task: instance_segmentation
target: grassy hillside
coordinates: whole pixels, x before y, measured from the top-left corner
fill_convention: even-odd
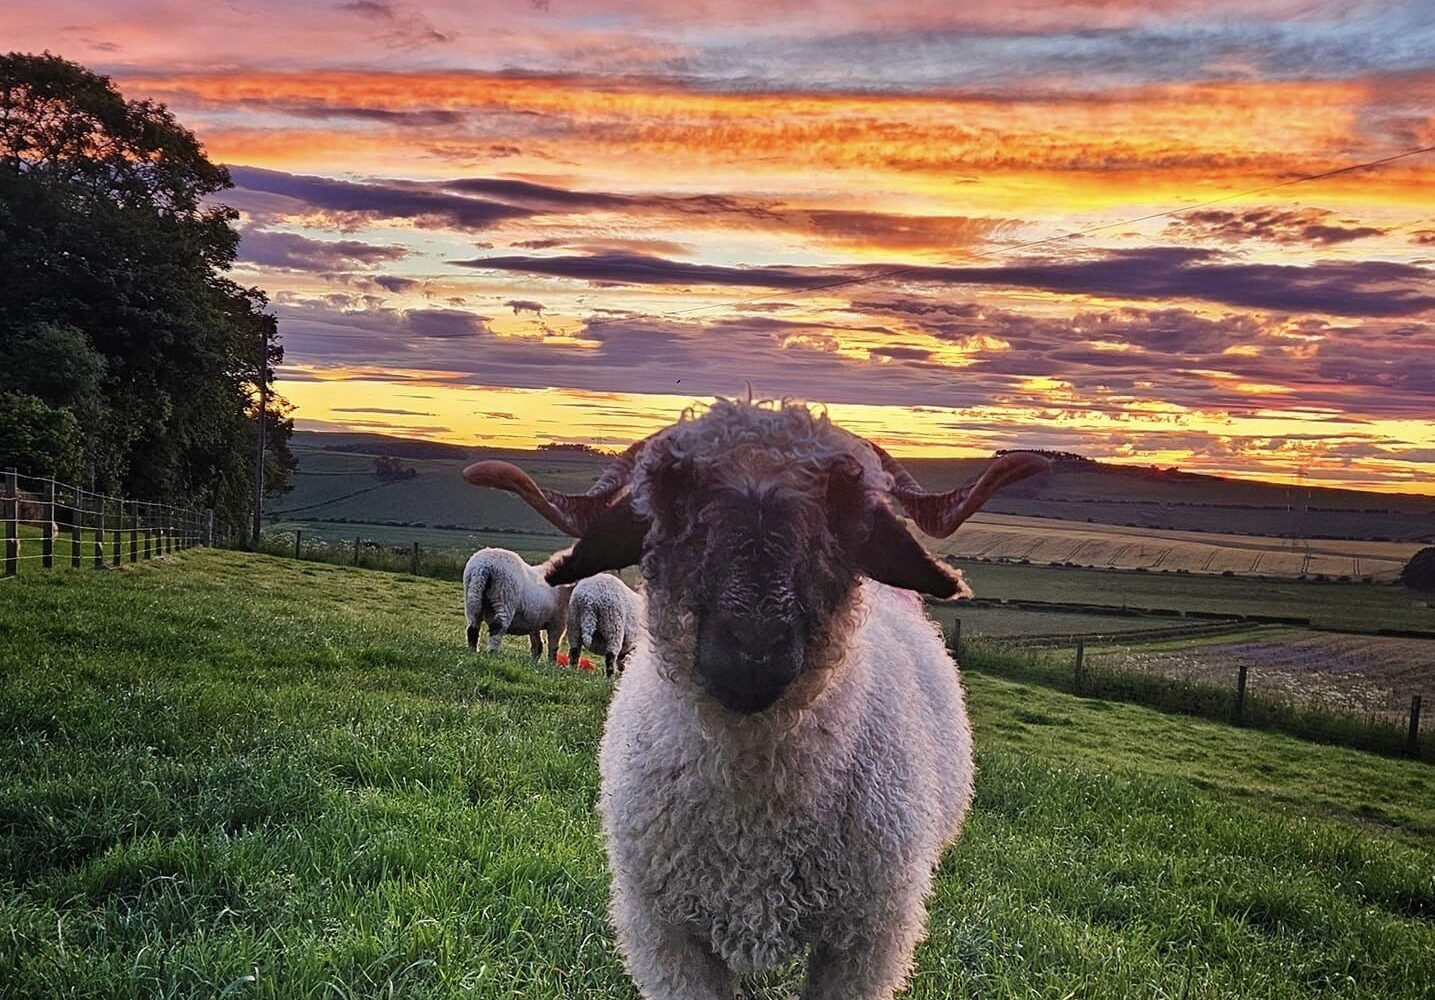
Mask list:
[[[524,656],[474,657],[463,650],[458,595],[451,583],[234,553],[200,550],[108,573],[32,575],[0,587],[0,983],[8,997],[138,997],[177,996],[632,997],[604,923],[606,879],[594,817],[594,751],[608,690],[602,678],[529,666]],[[968,680],[981,764],[976,811],[942,871],[911,997],[1427,997],[1435,987],[1435,773],[1428,767],[972,676]],[[788,996],[790,976],[760,983],[758,996]]]

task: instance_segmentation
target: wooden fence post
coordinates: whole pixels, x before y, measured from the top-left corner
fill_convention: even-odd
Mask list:
[[[1410,712],[1409,728],[1407,745],[1409,751],[1412,755],[1418,750],[1419,729],[1422,699],[1421,695],[1417,694],[1412,697]]]
[[[301,559],[301,549],[302,529],[296,528],[295,530],[294,553],[294,559]]]
[[[104,564],[103,538],[106,501],[104,495],[96,495],[97,504],[95,511],[96,515],[93,538],[93,569],[102,569]]]
[[[204,540],[203,544],[208,547],[214,546],[214,526],[215,522],[214,511],[212,508],[207,508],[204,512]]]
[[[174,515],[172,507],[166,506],[164,516],[164,528],[165,554],[172,554],[174,550]]]
[[[112,531],[111,560],[111,565],[118,567],[121,562],[121,537],[123,526],[123,510],[124,504],[122,500],[115,499],[115,518]]]
[[[949,643],[950,650],[955,661],[960,665],[961,647],[961,633],[962,625],[960,617],[954,617]]]
[[[353,564],[356,568],[359,564],[360,537],[356,535],[354,539],[353,552]]]
[[[75,569],[80,568],[82,559],[82,535],[85,506],[83,491],[77,487],[74,489],[71,524],[71,567]]]
[[[1085,687],[1084,640],[1078,639],[1076,643],[1074,669],[1074,689],[1076,694],[1081,694]]]
[[[138,503],[132,500],[129,504],[129,561],[132,565],[137,561],[138,529]]]
[[[418,573],[420,554],[420,546],[418,541],[414,541],[412,545],[411,570],[412,575],[417,575]]]
[[[1242,661],[1239,665],[1235,706],[1235,725],[1242,725],[1244,717],[1244,704],[1246,693],[1248,673],[1248,663]]]
[[[4,576],[16,576],[18,568],[18,512],[19,508],[17,470],[9,466],[4,473],[5,492],[4,499],[5,566]]]
[[[144,557],[147,561],[155,556],[155,533],[153,515],[153,510],[150,504],[144,504],[143,519],[144,547]]]
[[[46,569],[53,569],[53,557],[55,526],[54,520],[55,508],[55,484],[53,479],[46,479],[45,484],[42,512],[42,567]]]

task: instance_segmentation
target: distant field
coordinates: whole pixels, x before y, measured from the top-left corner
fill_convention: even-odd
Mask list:
[[[1054,611],[1036,611],[1024,609],[973,605],[943,605],[930,608],[932,616],[950,630],[952,620],[960,617],[964,636],[987,636],[995,638],[1023,638],[1034,635],[1078,635],[1132,632],[1192,624],[1188,618],[1161,616],[1126,616]]]
[[[1096,651],[1091,656],[1093,664],[1234,685],[1240,666],[1248,667],[1248,687],[1272,692],[1285,702],[1363,716],[1375,716],[1399,722],[1407,718],[1412,694],[1421,693],[1430,701],[1431,711],[1422,715],[1423,729],[1435,730],[1435,640],[1353,635],[1299,630],[1278,630],[1237,642],[1213,642],[1152,649],[1137,648]]]
[[[1417,598],[1409,591],[1395,585],[1264,580],[1234,577],[1129,572],[991,563],[967,563],[963,568],[976,597],[1201,612],[1220,615],[1261,615],[1309,617],[1318,626],[1370,631],[1382,628],[1435,630],[1435,608],[1428,597]]]
[[[321,544],[350,548],[356,536],[363,542],[392,548],[407,548],[417,541],[425,553],[446,553],[456,557],[464,557],[478,549],[490,546],[511,549],[530,562],[540,562],[554,552],[572,544],[572,539],[555,533],[531,532],[518,529],[488,532],[409,527],[364,523],[331,523],[296,519],[266,526],[266,533],[290,533],[297,529],[302,530],[304,545]]]
[[[417,470],[417,478],[383,484],[373,473],[373,456],[297,448],[300,464],[292,491],[269,503],[271,517],[280,522],[316,518],[347,518],[361,522],[396,521],[459,525],[472,529],[521,529],[541,533],[553,533],[553,528],[516,496],[494,490],[482,490],[469,485],[460,478],[464,460],[405,460],[405,464]],[[581,492],[592,480],[598,467],[590,458],[534,460],[531,453],[525,453],[524,466],[549,486]]]
[[[1137,467],[1084,462],[1058,462],[1050,474],[1006,490],[988,506],[989,511],[1150,528],[1211,532],[1238,531],[1271,536],[1435,540],[1435,498],[1329,489],[1316,489],[1205,476],[1163,473]],[[948,489],[968,482],[987,464],[985,459],[912,459],[904,463],[930,489]]]
[[[1422,545],[1414,542],[1396,542],[1271,538],[1241,534],[1180,531],[979,513],[949,539],[923,539],[931,550],[954,556],[1027,561],[1045,564],[1073,564],[1084,567],[1152,570],[1157,571],[1292,577],[1321,575],[1388,582],[1396,579],[1402,567]]]

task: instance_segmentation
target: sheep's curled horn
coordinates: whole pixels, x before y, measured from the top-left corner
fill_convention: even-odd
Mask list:
[[[894,479],[890,494],[919,528],[929,536],[943,538],[952,534],[956,528],[975,513],[999,490],[1022,479],[1046,471],[1050,465],[1048,460],[1036,454],[1025,452],[1010,452],[996,458],[975,482],[951,491],[939,493],[925,491],[900,463],[879,446],[866,442],[879,458],[883,469]]]
[[[555,585],[574,581],[587,574],[581,564],[602,561],[609,567],[637,562],[646,525],[623,500],[628,492],[629,480],[642,450],[655,435],[634,443],[610,464],[596,483],[583,494],[565,494],[539,487],[526,472],[505,461],[484,461],[468,466],[462,475],[470,484],[513,491],[564,533],[582,539],[595,527],[603,527],[588,544],[590,548],[623,549],[627,554],[588,552],[580,559],[568,554],[552,562],[547,581]],[[1011,452],[996,458],[973,483],[947,492],[926,492],[904,466],[879,446],[858,437],[876,455],[893,484],[887,492],[922,531],[932,537],[948,537],[1003,487],[1049,469],[1049,461],[1033,453]]]
[[[556,527],[572,537],[582,537],[613,504],[626,494],[629,479],[638,457],[651,436],[631,445],[611,463],[597,481],[584,494],[564,494],[538,486],[528,474],[511,463],[493,460],[471,464],[464,469],[463,476],[472,485],[501,489],[517,494]]]

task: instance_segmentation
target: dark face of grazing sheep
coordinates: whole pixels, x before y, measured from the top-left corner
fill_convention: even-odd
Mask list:
[[[798,406],[769,407],[722,401],[701,417],[685,420],[627,450],[587,495],[567,496],[543,490],[518,469],[503,463],[480,463],[464,471],[472,483],[515,491],[558,526],[580,539],[569,554],[550,563],[548,582],[563,584],[609,569],[642,563],[653,645],[665,670],[686,677],[730,711],[750,714],[762,711],[785,699],[801,703],[815,695],[853,628],[858,579],[864,576],[904,589],[945,597],[966,593],[960,574],[933,560],[893,512],[894,499],[929,534],[947,535],[1000,486],[1046,468],[1034,455],[1002,458],[973,487],[941,494],[927,493],[885,452]]]

